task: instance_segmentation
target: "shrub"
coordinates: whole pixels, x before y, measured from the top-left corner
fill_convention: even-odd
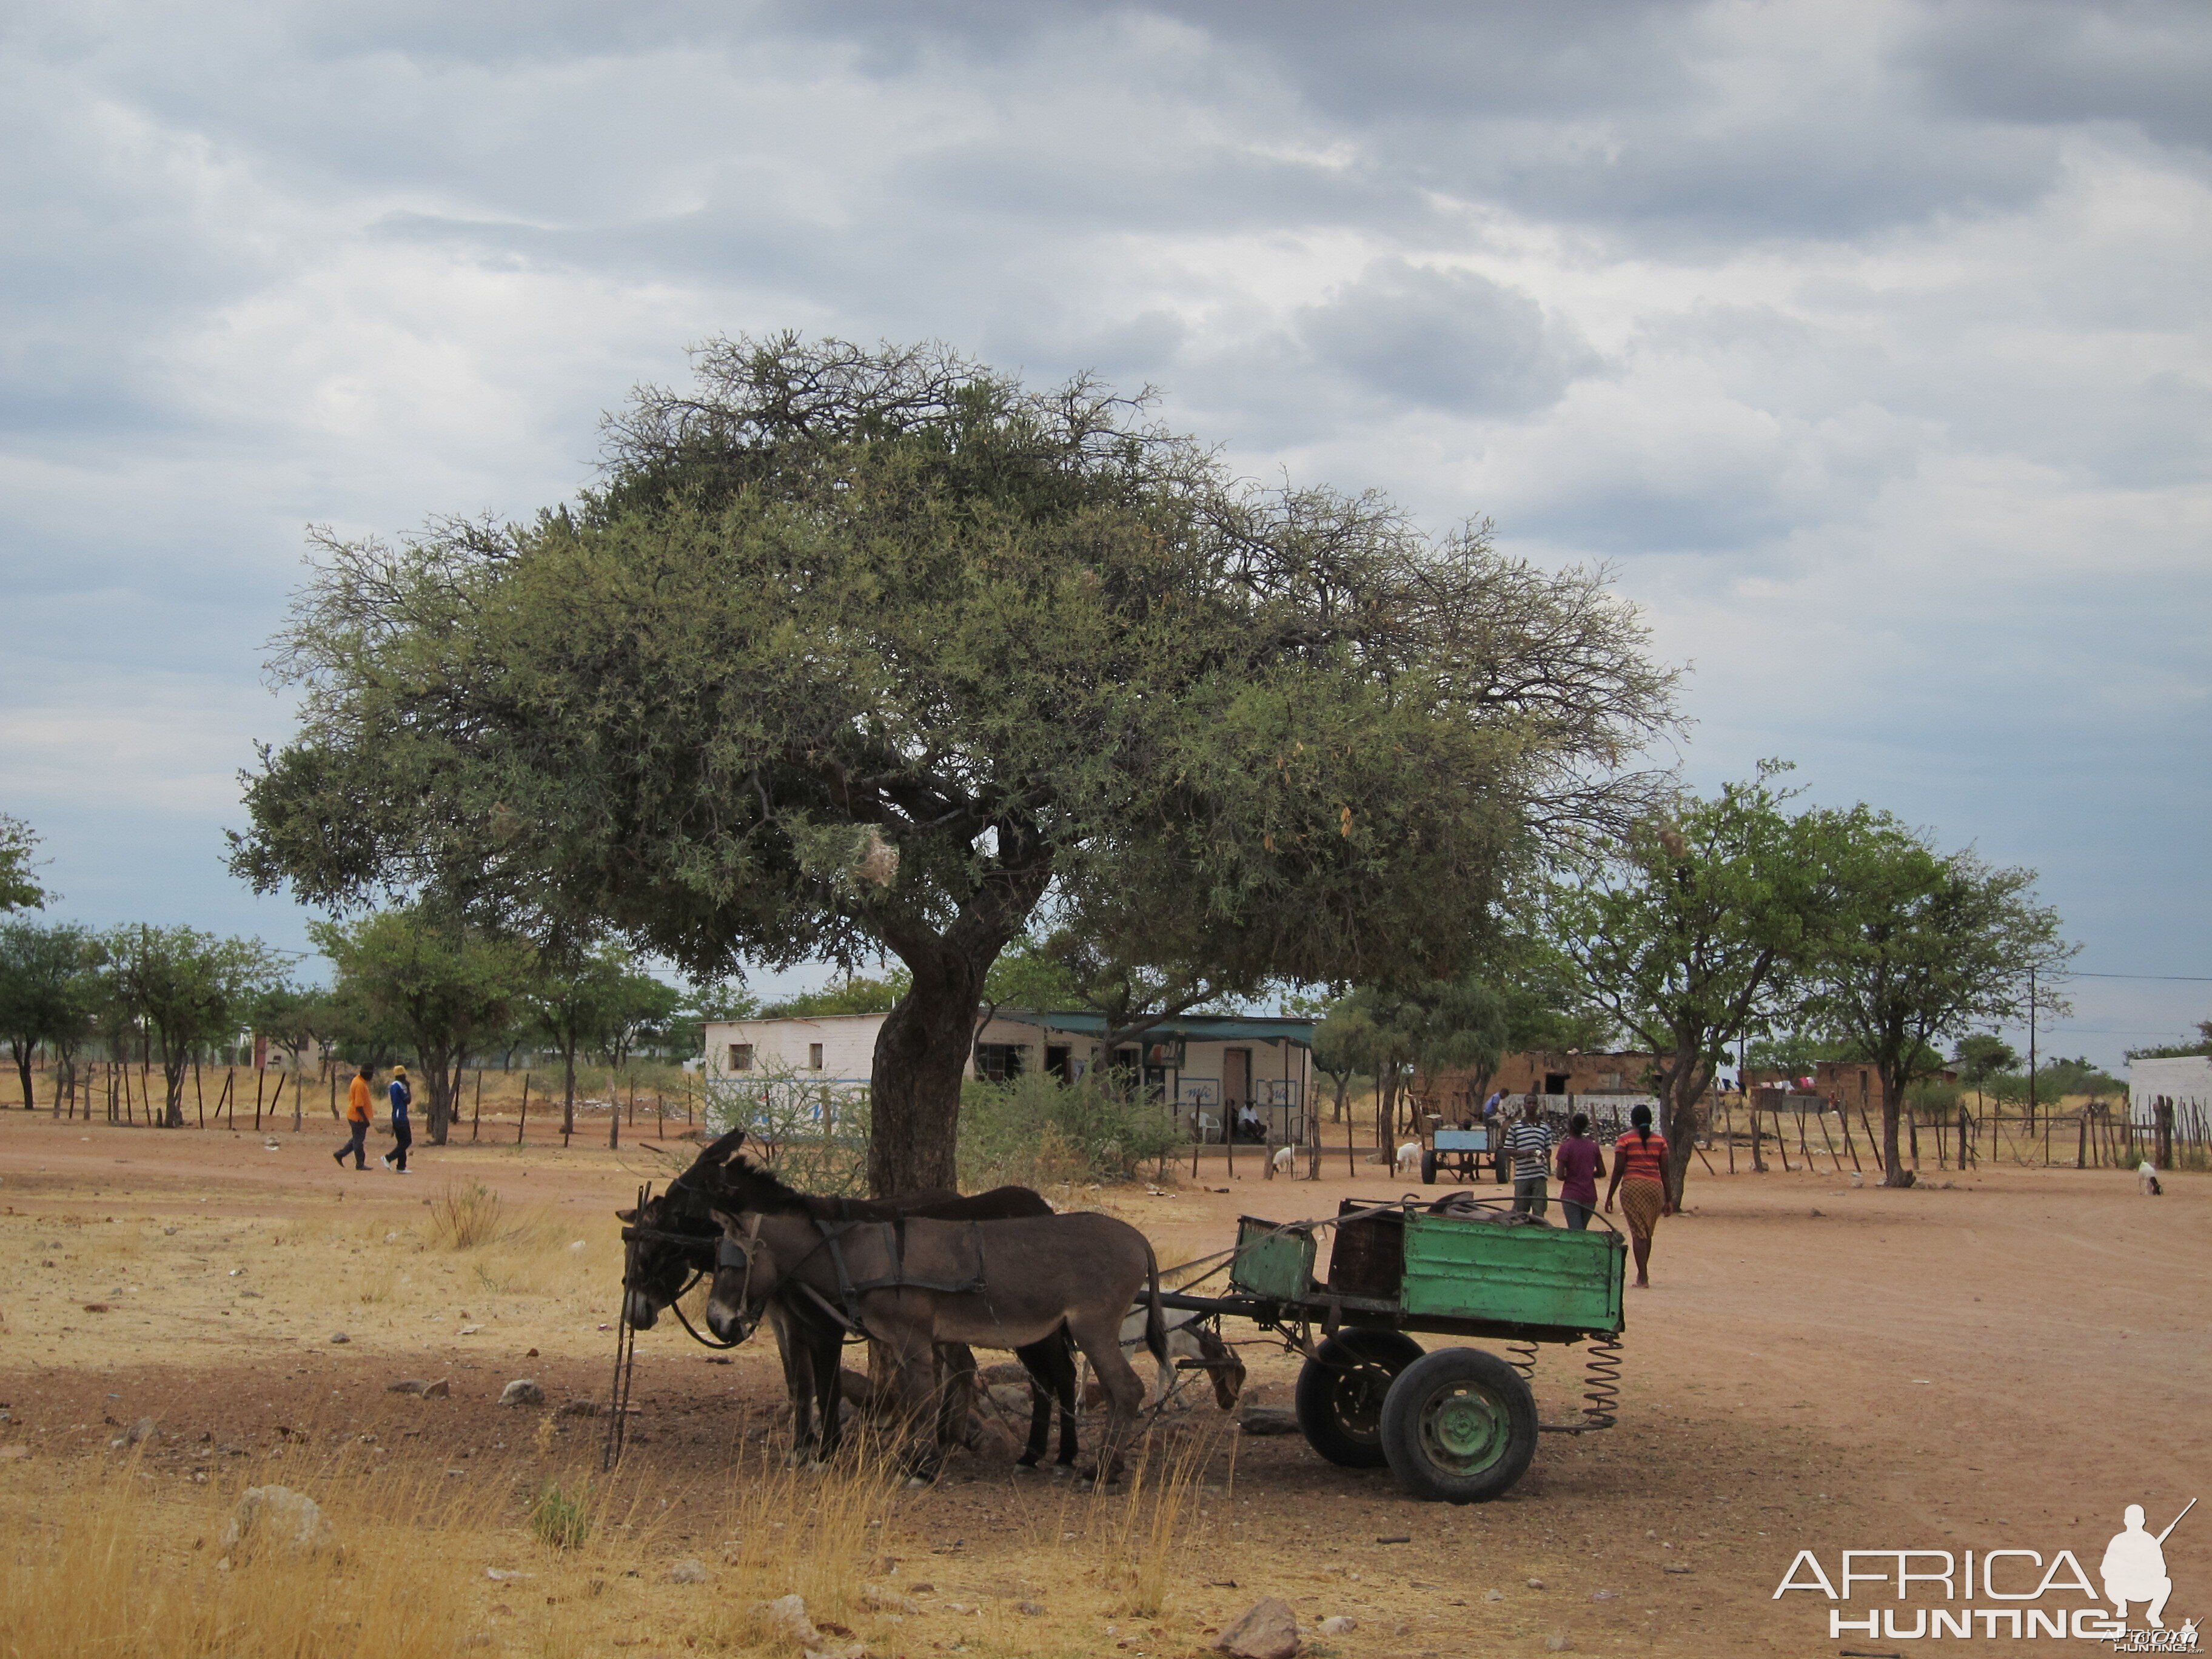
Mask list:
[[[963,1091],[957,1167],[963,1184],[972,1188],[1005,1182],[1036,1185],[1059,1182],[1127,1180],[1146,1163],[1164,1158],[1181,1143],[1172,1115],[1164,1104],[1149,1100],[1130,1100],[1109,1085],[1088,1077],[1068,1085],[1045,1073],[1031,1073],[1002,1084],[971,1080]]]
[[[455,1250],[472,1249],[490,1243],[498,1236],[502,1204],[500,1195],[477,1181],[465,1183],[449,1183],[433,1203],[431,1230],[434,1243]]]
[[[563,1551],[580,1546],[589,1535],[590,1527],[587,1511],[588,1487],[580,1486],[573,1492],[550,1480],[532,1499],[529,1520],[534,1535],[552,1548]]]

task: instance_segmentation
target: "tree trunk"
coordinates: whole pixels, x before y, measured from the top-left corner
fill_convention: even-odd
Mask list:
[[[445,1085],[448,1066],[449,1051],[443,1048],[423,1049],[418,1056],[428,1093],[427,1139],[432,1146],[446,1146],[449,1135],[452,1114]]]
[[[979,966],[948,947],[933,953],[927,965],[909,961],[913,981],[879,1030],[872,1056],[871,1100],[872,1127],[868,1173],[872,1194],[882,1199],[929,1188],[957,1188],[957,1132],[961,1092],[972,1049],[974,1024],[988,961]]]
[[[1902,1085],[1887,1067],[1880,1068],[1883,1117],[1882,1133],[1885,1186],[1901,1187],[1912,1185],[1913,1176],[1905,1168],[1900,1154],[1899,1133],[1902,1113]]]
[[[576,1042],[573,1039],[565,1044],[562,1050],[564,1067],[564,1101],[562,1133],[565,1147],[573,1133],[574,1127],[575,1065]]]
[[[1684,1188],[1699,1125],[1699,1102],[1710,1077],[1710,1071],[1693,1053],[1676,1052],[1664,1078],[1662,1132],[1668,1144],[1667,1186],[1671,1200],[1678,1211],[1682,1206]]]
[[[33,1079],[33,1051],[30,1046],[19,1042],[11,1042],[10,1047],[18,1068],[24,1109],[27,1111],[33,1109],[34,1103]]]

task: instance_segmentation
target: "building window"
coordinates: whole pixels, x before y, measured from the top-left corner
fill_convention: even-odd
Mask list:
[[[1000,1043],[978,1043],[975,1053],[976,1073],[980,1078],[994,1082],[1005,1082],[1018,1077],[1024,1070],[1022,1045]]]
[[[808,1066],[811,1070],[820,1071],[823,1069],[823,1045],[817,1042],[809,1044],[808,1055]]]
[[[727,1070],[733,1072],[744,1072],[752,1069],[754,1056],[754,1046],[750,1043],[732,1043],[728,1046]]]

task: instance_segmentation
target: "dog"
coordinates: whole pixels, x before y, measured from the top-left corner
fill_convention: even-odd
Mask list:
[[[1424,1149],[1419,1141],[1403,1143],[1397,1148],[1394,1167],[1396,1171],[1401,1173],[1419,1168]]]
[[[1289,1175],[1294,1172],[1295,1160],[1294,1148],[1287,1145],[1278,1148],[1274,1152],[1271,1160],[1273,1171],[1279,1175]]]
[[[2148,1159],[2144,1159],[2138,1168],[2139,1189],[2143,1196],[2162,1195],[2162,1187],[2156,1172],[2154,1164]]]

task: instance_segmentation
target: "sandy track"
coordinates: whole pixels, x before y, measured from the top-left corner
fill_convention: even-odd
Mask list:
[[[1260,1592],[1285,1594],[1307,1618],[1351,1613],[1361,1626],[1331,1644],[1342,1655],[1535,1651],[1560,1632],[1581,1651],[1832,1652],[1820,1605],[1771,1595],[1797,1548],[2068,1547],[2092,1567],[2129,1501],[2168,1516],[2212,1483],[2203,1425],[2212,1419],[2212,1180],[2182,1174],[2154,1201],[2118,1174],[2005,1169],[1897,1194],[1808,1174],[1692,1177],[1692,1212],[1662,1229],[1651,1292],[1632,1292],[1622,1426],[1579,1441],[1547,1436],[1530,1474],[1506,1502],[1460,1510],[1405,1501],[1386,1476],[1335,1470],[1293,1438],[1219,1438],[1179,1601],[1150,1650],[1187,1651]],[[548,1448],[494,1401],[508,1377],[536,1376],[556,1398],[604,1396],[617,1243],[611,1210],[660,1165],[647,1150],[426,1149],[414,1177],[333,1169],[328,1133],[269,1136],[79,1127],[9,1115],[0,1123],[0,1442],[29,1448],[0,1497],[48,1462],[107,1456],[119,1425],[151,1414],[162,1425],[149,1464],[178,1480],[313,1456],[315,1446],[374,1432],[384,1459],[417,1460],[524,1486]],[[638,1461],[687,1480],[768,1424],[779,1385],[767,1350],[718,1366],[665,1328],[641,1340]],[[1036,1541],[1059,1484],[967,1457],[907,1516],[949,1585],[1018,1589],[1053,1579]],[[1169,1262],[1222,1247],[1239,1212],[1281,1219],[1333,1213],[1340,1196],[1392,1191],[1390,1181],[1262,1182],[1252,1170],[1225,1195],[1189,1188],[1072,1194],[1143,1225]],[[458,1178],[497,1189],[522,1237],[478,1253],[430,1249],[423,1201]],[[2212,1610],[2212,1522],[2179,1530],[2166,1547],[2178,1615]],[[1548,1352],[1538,1379],[1549,1418],[1573,1405],[1574,1364]],[[1250,1348],[1255,1387],[1286,1404],[1296,1363]],[[452,1377],[453,1399],[424,1402],[384,1391],[395,1376]],[[563,1419],[560,1448],[580,1450],[599,1424]]]

